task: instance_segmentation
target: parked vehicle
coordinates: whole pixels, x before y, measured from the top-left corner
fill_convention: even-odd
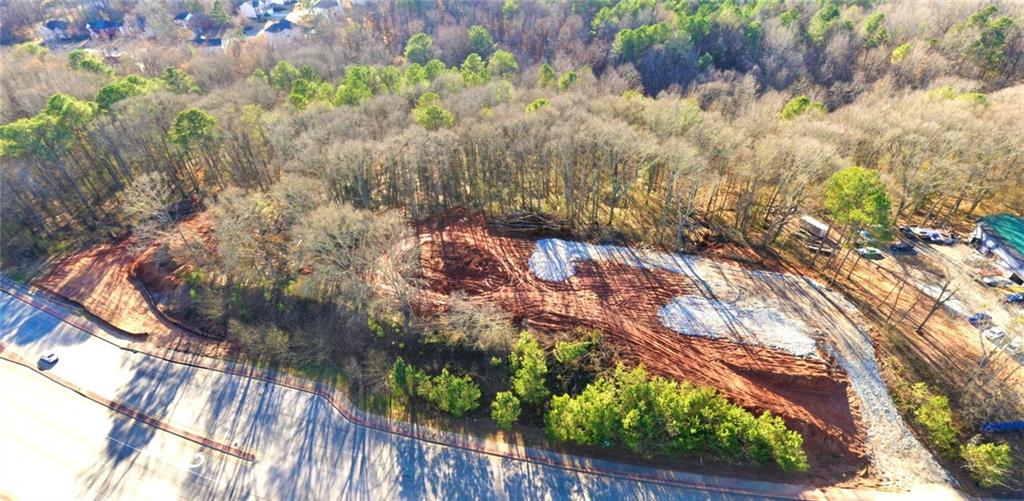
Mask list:
[[[809,215],[801,216],[801,230],[816,238],[821,239],[827,238],[829,230],[829,225]]]
[[[1005,337],[1006,333],[1002,330],[998,328],[993,327],[988,329],[983,332],[983,336],[993,342],[995,342]]]
[[[914,233],[913,229],[907,226],[899,226],[899,232],[907,238],[910,239],[917,239],[917,235]]]
[[[935,230],[927,228],[913,226],[909,228],[914,236],[922,240],[930,241],[930,233]]]
[[[1008,303],[1024,303],[1024,293],[1014,293],[1006,296],[1005,301]]]
[[[986,276],[978,278],[981,283],[988,287],[998,287],[1002,288],[1006,287],[1015,286],[1014,282],[1011,281],[1005,278],[994,276]]]
[[[900,227],[901,233],[908,236],[912,235],[916,238],[922,240],[935,244],[950,245],[957,243],[959,240],[959,236],[951,233],[938,230],[937,229],[913,226],[909,227]]]
[[[861,256],[867,259],[881,259],[884,257],[880,250],[874,247],[861,247],[856,249],[856,253]]]
[[[934,231],[929,233],[928,240],[933,243],[937,244],[948,245],[952,245],[957,243],[958,239],[955,235],[947,234],[938,231]]]
[[[829,244],[813,243],[808,243],[804,245],[812,252],[816,252],[821,255],[831,255],[835,251],[835,247]]]
[[[56,353],[51,351],[52,352],[47,352],[42,355],[39,360],[38,365],[41,368],[51,368],[59,361],[59,357]]]
[[[1024,338],[1020,337],[1016,337],[1009,342],[1006,349],[1011,353],[1015,354],[1019,352],[1024,344]]]
[[[905,254],[916,254],[916,250],[912,244],[908,242],[902,241],[896,243],[890,244],[889,248],[892,253]]]
[[[968,318],[969,323],[973,326],[983,329],[990,327],[992,319],[990,315],[985,313],[975,313]]]

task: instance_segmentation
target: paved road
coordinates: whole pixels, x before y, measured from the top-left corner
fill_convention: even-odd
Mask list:
[[[680,484],[700,482],[724,483],[770,496],[793,491],[792,487],[755,482],[729,481],[672,472],[675,484],[644,482],[618,476],[583,473],[414,440],[349,423],[323,399],[303,392],[224,373],[181,365],[121,349],[66,324],[6,294],[0,292],[0,342],[8,353],[34,360],[45,350],[56,350],[62,359],[51,371],[54,376],[109,399],[130,405],[171,425],[224,443],[254,451],[257,459],[248,463],[114,412],[46,378],[33,369],[0,360],[0,491],[24,499],[503,499],[750,499],[763,497],[711,491]],[[598,461],[588,463],[597,469],[644,474],[654,470]],[[847,491],[838,494],[848,498],[869,497],[873,494]],[[807,491],[805,495],[819,497],[822,491]]]

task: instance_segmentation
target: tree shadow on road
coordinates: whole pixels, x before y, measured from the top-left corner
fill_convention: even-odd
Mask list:
[[[111,400],[133,408],[153,418],[164,420],[178,403],[178,394],[193,377],[195,369],[171,364],[146,356],[140,356],[135,359],[131,378]],[[156,434],[165,432],[134,418],[115,412],[111,427],[107,434],[107,443],[102,461],[84,475],[83,482],[96,492],[117,492],[125,474],[133,467],[143,454],[142,450],[151,442]],[[158,461],[162,458],[151,458]]]

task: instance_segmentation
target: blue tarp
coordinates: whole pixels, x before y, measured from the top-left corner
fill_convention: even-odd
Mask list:
[[[986,423],[982,425],[981,430],[983,432],[990,433],[995,432],[1018,431],[1024,431],[1024,421],[1010,421],[1012,422],[990,423]]]

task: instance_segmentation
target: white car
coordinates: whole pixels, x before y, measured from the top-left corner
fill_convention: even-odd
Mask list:
[[[1020,337],[1016,337],[1008,343],[1007,350],[1011,353],[1018,353],[1021,349],[1024,344],[1024,338]]]
[[[856,253],[861,256],[870,259],[881,259],[883,256],[880,250],[874,247],[861,247],[856,249]]]
[[[59,356],[54,352],[46,352],[40,357],[39,361],[41,365],[45,365],[52,366],[56,364],[59,360]]]
[[[1005,337],[1006,333],[1002,330],[994,327],[990,328],[983,332],[983,336],[993,342],[995,342]]]
[[[987,277],[983,277],[979,280],[986,286],[991,287],[1001,287],[999,288],[1010,287],[1016,285],[1016,284],[1008,279],[1000,277],[989,276]]]

